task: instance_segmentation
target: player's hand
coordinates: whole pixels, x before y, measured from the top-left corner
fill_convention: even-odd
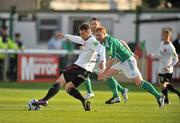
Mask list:
[[[104,61],[100,61],[102,62],[99,62],[98,67],[100,70],[104,70],[106,67],[106,65]]]
[[[100,70],[103,69],[103,63],[101,61],[98,65],[98,67]],[[101,71],[101,73],[102,73],[102,72]]]
[[[64,33],[60,32],[57,32],[56,35],[57,38],[64,38]]]
[[[99,72],[98,74],[98,78],[97,79],[99,80],[103,80],[105,75],[105,73],[103,72]]]

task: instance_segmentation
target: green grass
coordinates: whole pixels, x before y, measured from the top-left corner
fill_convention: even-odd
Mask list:
[[[159,109],[159,108],[154,97],[131,84],[122,84],[130,89],[129,96],[129,100],[126,104],[122,101],[121,103],[117,104],[109,105],[105,105],[104,102],[111,97],[111,93],[105,83],[94,83],[93,87],[95,91],[95,98],[91,99],[91,112],[85,112],[79,101],[74,99],[67,94],[63,89],[50,101],[48,107],[43,107],[38,111],[28,111],[26,105],[29,100],[41,98],[42,96],[46,94],[47,90],[51,85],[53,83],[29,83],[27,84],[7,83],[3,82],[5,83],[0,83],[0,123],[36,123],[40,122],[47,123],[137,123],[180,123],[180,106],[178,98],[175,94],[170,93],[169,97],[172,104],[167,106],[163,109]],[[84,95],[85,93],[84,86],[83,85],[79,88]]]

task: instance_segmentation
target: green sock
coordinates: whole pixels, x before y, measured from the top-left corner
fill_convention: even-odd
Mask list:
[[[88,93],[92,93],[92,89],[90,77],[89,79],[89,76],[85,82],[85,86],[87,90]]]
[[[150,93],[156,97],[156,99],[159,99],[160,97],[160,93],[154,88],[152,84],[144,80],[141,82],[141,83],[140,87],[144,89],[145,90],[146,90]]]
[[[109,78],[107,80],[108,85],[111,90],[113,94],[113,97],[118,97],[118,90],[117,86],[116,81],[113,80],[113,77]]]
[[[114,81],[114,82],[117,86],[118,92],[119,90],[122,94],[124,91],[124,87],[122,87],[118,81],[113,77],[112,76],[112,81]]]

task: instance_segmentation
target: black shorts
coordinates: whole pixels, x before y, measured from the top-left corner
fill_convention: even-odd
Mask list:
[[[172,81],[172,75],[174,74],[170,73],[166,73],[164,74],[158,74],[158,81],[159,83],[170,82]]]
[[[64,77],[67,83],[70,82],[71,82],[77,87],[86,80],[87,76],[88,78],[89,76],[91,72],[90,72],[79,66],[75,64],[72,65],[64,69],[63,72]]]

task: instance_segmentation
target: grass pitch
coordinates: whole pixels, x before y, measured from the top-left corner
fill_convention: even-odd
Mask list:
[[[166,106],[164,109],[159,109],[158,105],[154,97],[134,85],[130,84],[122,84],[129,89],[129,99],[127,103],[123,103],[123,98],[120,103],[111,105],[106,105],[104,102],[112,96],[112,95],[105,83],[94,83],[93,88],[96,96],[92,99],[90,99],[91,103],[91,112],[85,112],[80,102],[76,100],[70,96],[62,89],[53,99],[49,101],[49,106],[43,107],[38,111],[28,111],[26,106],[27,102],[33,99],[38,99],[42,97],[46,94],[48,89],[53,83],[31,83],[27,84],[13,83],[0,83],[0,123],[53,123],[180,123],[180,104],[178,99],[175,94],[170,93],[169,97],[171,104]],[[79,88],[83,94],[85,94],[84,85]]]

